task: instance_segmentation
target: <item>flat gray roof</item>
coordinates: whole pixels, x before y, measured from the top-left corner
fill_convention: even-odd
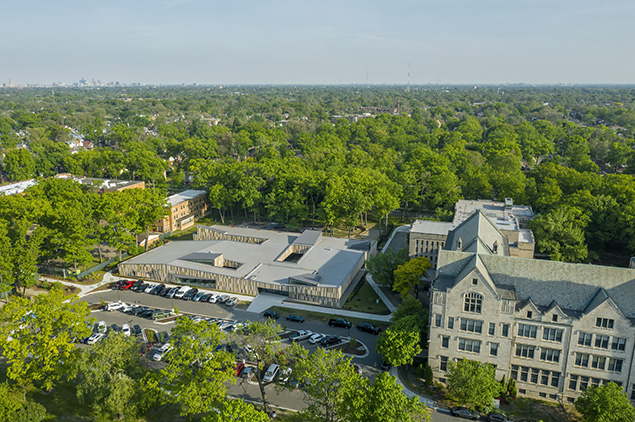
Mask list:
[[[174,241],[128,260],[123,263],[146,265],[159,264],[167,264],[222,275],[244,278],[251,280],[268,283],[288,284],[288,277],[319,276],[318,286],[326,286],[335,287],[343,283],[347,277],[358,265],[359,261],[366,259],[363,251],[349,249],[361,241],[320,236],[316,243],[307,250],[297,262],[276,261],[301,235],[290,233],[223,226],[211,226],[216,230],[232,235],[253,237],[267,239],[261,243],[249,243],[230,240],[208,240]],[[243,264],[237,268],[217,267],[210,264],[188,261],[193,257],[211,257],[222,253],[223,259]],[[312,233],[310,239],[315,237]]]
[[[449,222],[444,222],[424,220],[416,220],[411,227],[411,232],[420,233],[425,233],[443,235],[447,236],[448,232],[454,228],[454,224]]]
[[[180,193],[172,195],[167,198],[169,203],[172,207],[206,193],[205,191],[201,190],[187,190]]]

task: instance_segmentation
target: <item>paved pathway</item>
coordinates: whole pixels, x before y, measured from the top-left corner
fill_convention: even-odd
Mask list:
[[[390,371],[389,371],[392,376],[396,377],[398,384],[402,387],[404,392],[409,398],[414,396],[418,396],[421,402],[430,408],[435,409],[438,407],[436,401],[430,398],[422,396],[408,389],[405,385],[401,380],[398,373],[398,369],[395,367],[391,367]]]
[[[392,304],[392,303],[385,294],[380,288],[377,283],[375,283],[370,273],[369,272],[366,276],[366,280],[367,280],[369,284],[373,289],[379,296],[386,306],[387,306],[391,313],[395,311],[396,310],[396,306]]]
[[[410,229],[410,225],[405,225],[397,227],[393,231],[391,236],[382,249],[383,254],[389,247],[395,251],[397,251],[403,248],[408,248],[407,242],[407,236]]]
[[[289,302],[283,302],[281,306],[287,308],[326,314],[330,314],[336,316],[348,317],[360,319],[388,322],[390,321],[391,315],[380,315],[346,310],[335,308],[329,308],[305,304]]]
[[[265,293],[261,293],[252,300],[247,310],[248,312],[259,313],[263,312],[271,307],[276,306],[282,306],[283,302],[286,298],[280,295]]]

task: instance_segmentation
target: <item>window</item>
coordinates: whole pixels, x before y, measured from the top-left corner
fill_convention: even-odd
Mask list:
[[[454,327],[454,317],[449,317],[448,320],[448,324],[447,328],[449,329],[453,329]]]
[[[442,343],[441,347],[443,348],[447,348],[449,347],[449,343],[450,337],[448,336],[443,336],[442,339]]]
[[[592,362],[591,365],[592,368],[597,369],[604,370],[605,368],[606,361],[606,357],[597,356],[593,356]]]
[[[595,346],[595,347],[604,349],[608,349],[609,343],[609,336],[601,335],[596,335]]]
[[[480,353],[480,346],[481,342],[477,340],[475,340],[459,338],[459,350],[476,353]]]
[[[528,319],[530,319],[534,316],[533,315],[532,311],[527,311],[527,315],[526,313]]]
[[[562,343],[563,331],[562,329],[549,328],[545,327],[544,329],[543,327],[543,340],[557,342]]]
[[[518,391],[519,393],[524,395],[525,393],[526,395],[526,390],[524,389],[519,389]]]
[[[578,380],[578,376],[576,375],[570,375],[569,378],[569,389],[575,391],[577,391]]]
[[[633,384],[632,387],[631,395],[630,399],[633,400],[635,400],[635,384]]]
[[[560,350],[548,348],[542,348],[541,350],[541,354],[540,359],[544,361],[558,363],[559,361],[560,354]]]
[[[555,400],[559,397],[555,394],[550,394],[549,397],[550,399]]]
[[[580,376],[580,390],[582,391],[587,389],[588,388],[589,378],[590,377]]]
[[[435,327],[441,327],[442,323],[442,315],[440,314],[435,314]]]
[[[499,343],[490,343],[490,355],[493,356],[497,356]]]
[[[577,366],[584,367],[588,367],[589,359],[590,354],[580,353],[576,353],[576,357],[575,364]]]
[[[592,343],[592,339],[593,335],[591,333],[581,332],[579,334],[578,345],[582,346],[586,346],[590,347]]]
[[[547,394],[545,393],[539,393],[539,396],[542,398],[546,398],[547,396]]]
[[[553,314],[552,317],[552,322],[554,322],[554,323],[558,321],[558,316],[557,314]]]
[[[534,357],[535,347],[533,346],[517,344],[516,346],[516,350],[515,355],[518,357],[533,359]]]
[[[523,337],[533,338],[535,339],[537,335],[537,326],[533,325],[523,324],[519,324],[518,327],[518,336]]]
[[[488,334],[493,336],[494,334],[495,336],[495,330],[496,324],[494,323],[489,323],[489,329]]]
[[[472,285],[476,286],[478,284],[478,280],[477,278],[473,278],[472,281]]]
[[[528,380],[529,369],[530,368],[522,366],[521,369],[520,377],[521,381],[527,382]]]
[[[538,381],[540,370],[536,368],[531,368],[531,375],[530,382],[537,385]]]
[[[614,325],[614,321],[613,319],[601,318],[597,318],[596,321],[596,327],[600,328],[613,329]]]
[[[610,358],[609,361],[608,366],[608,370],[611,371],[617,372],[621,372],[623,360],[621,359],[616,359]]]
[[[464,311],[467,312],[477,313],[481,313],[482,304],[483,296],[477,293],[472,292],[465,294],[464,303]]]
[[[549,383],[549,377],[550,371],[547,371],[543,370],[540,382],[540,384],[544,385],[548,385]]]
[[[463,318],[461,318],[460,330],[464,331],[473,332],[480,334],[481,334],[482,330],[482,321],[475,320]]]
[[[502,327],[502,336],[504,337],[508,337],[509,335],[509,324],[503,324]]]
[[[440,356],[440,370],[444,372],[447,371],[448,359],[448,357],[444,356]]]
[[[561,374],[560,372],[551,372],[551,386],[556,388],[559,387],[559,383]]]
[[[514,378],[512,379],[517,380],[518,378],[518,374],[519,366],[517,365],[512,365],[511,374],[511,378]],[[634,387],[635,389],[635,384]]]
[[[613,337],[612,340],[611,349],[614,350],[623,351],[625,350],[626,338]]]

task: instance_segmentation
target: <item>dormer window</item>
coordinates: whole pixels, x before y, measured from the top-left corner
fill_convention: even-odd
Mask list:
[[[527,315],[526,313],[528,319],[531,319],[533,316],[533,312],[531,311],[527,311]]]
[[[478,293],[471,292],[465,294],[464,299],[464,311],[474,313],[481,313],[483,296]]]
[[[472,281],[472,285],[476,286],[478,284],[478,280],[477,278],[473,278]]]
[[[613,319],[603,318],[597,318],[596,321],[596,327],[600,328],[613,329],[614,325],[614,321]]]
[[[496,240],[493,245],[493,253],[496,254],[497,254],[498,250],[498,243]]]
[[[558,322],[558,316],[557,314],[553,314],[552,317],[552,322]]]

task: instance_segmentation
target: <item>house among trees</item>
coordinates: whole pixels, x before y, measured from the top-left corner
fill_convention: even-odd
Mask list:
[[[430,308],[429,361],[436,379],[444,383],[449,362],[461,359],[470,359],[494,365],[497,378],[515,378],[519,394],[572,403],[587,387],[602,385],[611,381],[621,386],[631,400],[635,400],[635,293],[635,270],[631,269],[533,259],[512,255],[508,239],[493,219],[478,209],[449,232],[443,247],[439,249],[436,276],[432,284]]]

